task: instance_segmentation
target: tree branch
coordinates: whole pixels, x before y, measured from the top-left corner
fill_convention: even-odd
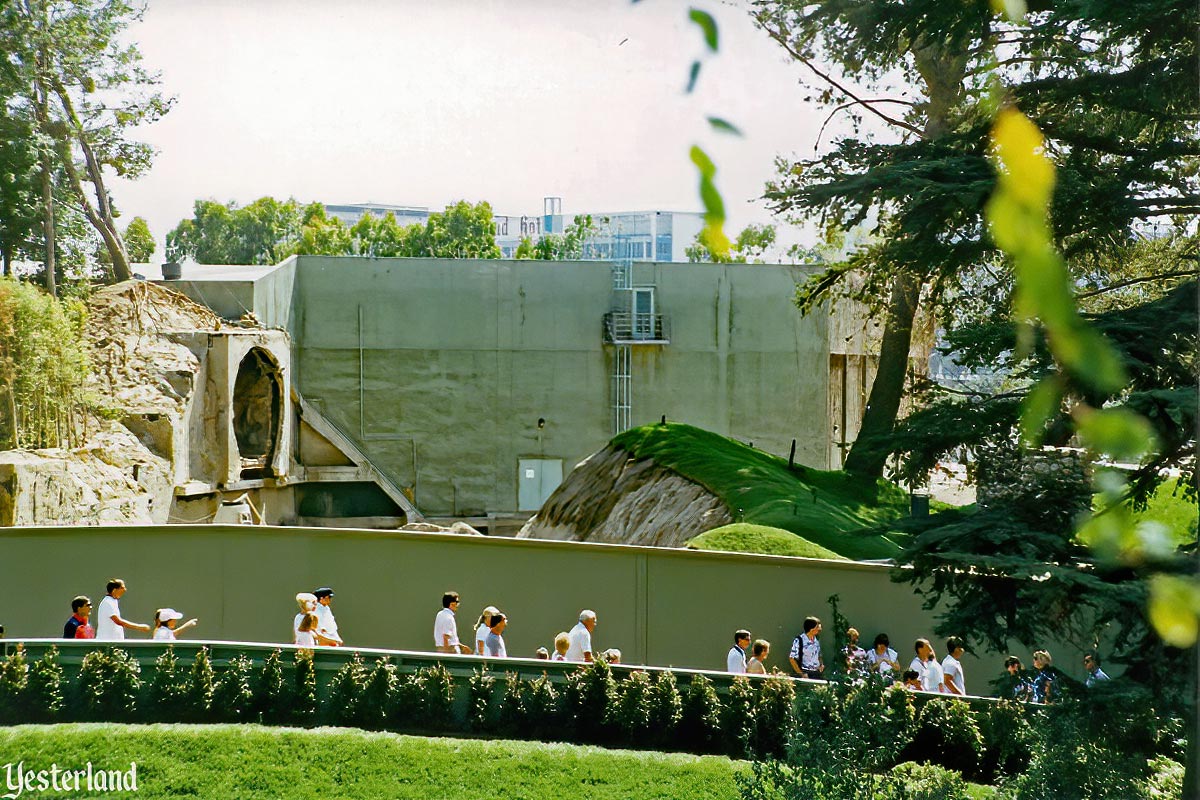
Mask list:
[[[917,103],[908,101],[886,98],[878,99],[864,99],[842,104],[833,109],[827,117],[820,128],[814,148],[818,146],[827,125],[838,112],[852,107],[856,105],[867,105],[875,103],[891,103],[916,107]]]
[[[1129,279],[1098,289],[1080,293],[1076,295],[1076,299],[1085,299],[1138,284],[1174,278],[1200,276],[1200,270],[1193,269],[1161,273]]]
[[[823,72],[814,65],[811,60],[802,55],[791,46],[782,32],[771,28],[764,24],[763,29],[796,60],[807,67],[820,78],[857,103],[863,104],[866,109],[889,124],[899,127],[912,133],[923,139],[927,136],[921,129],[902,120],[887,115],[872,107],[871,102],[859,97],[844,86],[831,76]]]

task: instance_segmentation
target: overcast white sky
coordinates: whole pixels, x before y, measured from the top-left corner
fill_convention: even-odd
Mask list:
[[[706,58],[699,28],[687,20],[688,2],[660,0],[322,0],[150,0],[144,20],[130,30],[151,69],[161,70],[164,90],[178,99],[172,112],[138,134],[160,150],[150,173],[135,182],[117,181],[110,187],[126,220],[144,215],[159,242],[200,197],[245,204],[264,195],[330,203],[373,202],[425,206],[438,210],[457,199],[488,200],[499,214],[540,214],[543,196],[561,196],[565,213],[646,209],[701,210],[688,148],[698,143],[713,155],[733,228],[770,219],[758,198],[778,153],[810,155],[824,113],[802,102],[801,66],[790,64],[738,6],[695,0],[719,20],[721,53]],[[712,133],[704,120],[711,114],[726,118],[744,130],[743,139]],[[699,56],[705,61],[695,93],[684,93],[689,64]]]

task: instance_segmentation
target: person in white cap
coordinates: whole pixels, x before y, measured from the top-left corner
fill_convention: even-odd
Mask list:
[[[307,614],[311,614],[315,613],[317,602],[317,598],[314,593],[304,592],[296,594],[296,601],[300,610],[295,616],[293,624],[293,645],[298,643],[298,635],[301,624]]]
[[[194,618],[177,627],[176,622],[184,616],[172,608],[162,608],[157,610],[154,619],[154,630],[152,638],[156,640],[163,640],[172,641],[176,639],[178,634],[198,624],[198,620]]]
[[[318,619],[318,627],[316,633],[316,640],[318,645],[329,646],[342,646],[343,642],[338,630],[338,626],[333,614],[331,607],[332,598],[335,594],[333,588],[323,587],[315,590],[313,594],[317,599],[315,613]]]

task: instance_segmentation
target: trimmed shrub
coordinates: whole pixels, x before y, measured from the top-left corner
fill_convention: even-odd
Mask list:
[[[978,776],[983,742],[975,716],[967,703],[961,700],[935,697],[925,701],[918,717],[918,730],[916,736],[905,752],[907,759],[921,763],[932,763],[969,776]]]
[[[472,676],[468,680],[468,728],[476,731],[490,729],[492,722],[492,703],[495,692],[495,678],[488,673],[486,666],[475,670]]]
[[[498,729],[503,732],[516,738],[521,738],[524,726],[524,701],[522,689],[522,682],[516,672],[506,672],[501,682],[498,718]]]
[[[168,645],[167,649],[155,660],[153,675],[149,681],[145,705],[143,709],[144,716],[151,720],[162,721],[173,721],[181,719],[183,715],[183,705],[186,686],[180,675],[177,657],[172,646]]]
[[[611,717],[614,727],[624,736],[624,743],[642,745],[649,739],[649,702],[652,686],[649,676],[645,671],[634,671],[629,674],[626,679],[618,684],[616,702],[611,709]]]
[[[602,660],[598,660],[568,675],[564,705],[572,722],[575,737],[583,742],[602,743],[610,737],[609,718],[617,696],[616,684],[609,666]]]
[[[290,703],[290,693],[283,677],[281,650],[275,649],[265,658],[254,689],[254,709],[261,721],[272,722],[281,722],[287,720]]]
[[[364,694],[367,680],[367,671],[359,653],[355,652],[352,658],[337,671],[329,687],[329,692],[324,704],[324,719],[329,722],[342,725],[350,725],[356,723],[358,716],[358,707]]]
[[[315,717],[318,705],[315,668],[311,651],[297,649],[294,661],[294,692],[291,705],[291,716],[294,721],[302,724],[311,723]]]
[[[377,660],[374,666],[366,677],[366,685],[357,705],[358,721],[365,729],[378,730],[387,727],[389,710],[393,707],[399,679],[395,667],[388,658],[382,658]]]
[[[138,696],[142,686],[139,664],[123,649],[107,648],[102,650],[93,650],[84,657],[79,675],[79,691],[84,713],[88,719],[104,721],[125,721],[130,719],[136,710]]]
[[[454,710],[454,681],[448,670],[442,664],[419,669],[419,700],[422,711],[421,721],[424,726],[434,730],[446,730],[455,727]]]
[[[545,674],[524,684],[522,708],[524,713],[524,733],[526,737],[541,740],[562,739],[560,694]]]
[[[726,753],[735,758],[748,758],[752,755],[755,724],[754,719],[755,691],[749,679],[742,675],[733,677],[727,698],[722,726],[725,736]]]
[[[795,691],[791,680],[783,677],[771,677],[760,682],[753,711],[754,729],[754,751],[758,757],[781,758],[786,754],[787,744],[793,732],[795,725],[793,706],[795,699]]]
[[[185,718],[191,721],[199,722],[208,720],[215,689],[215,676],[207,646],[203,646],[196,653],[190,670],[185,689],[184,708]]]
[[[693,675],[681,709],[680,729],[683,745],[692,751],[699,753],[714,753],[721,750],[721,741],[723,710],[721,701],[711,681],[703,675]]]
[[[254,695],[251,689],[251,675],[253,666],[251,660],[242,653],[232,658],[217,682],[213,696],[212,707],[215,717],[225,721],[236,722],[249,720],[253,712],[254,702]]]
[[[59,661],[59,650],[53,646],[37,661],[30,665],[26,693],[30,721],[39,722],[51,722],[58,719],[65,706],[63,669]]]
[[[15,723],[25,721],[28,715],[28,703],[27,694],[29,671],[23,646],[18,645],[13,653],[0,662],[0,723]]]
[[[659,745],[675,745],[678,729],[682,716],[682,701],[674,676],[670,671],[659,673],[649,696],[649,720],[651,739]]]
[[[1004,701],[988,705],[976,715],[983,744],[979,770],[980,779],[988,783],[994,783],[1004,777],[1019,774],[1027,768],[1030,763],[1033,734],[1023,704],[1013,701]]]

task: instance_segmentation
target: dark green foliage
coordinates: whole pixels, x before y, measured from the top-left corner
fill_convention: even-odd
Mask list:
[[[684,699],[681,714],[680,728],[682,745],[693,752],[707,753],[718,752],[721,748],[723,705],[710,680],[702,675],[693,675]]]
[[[31,722],[52,722],[58,719],[65,706],[63,669],[59,661],[59,650],[53,646],[37,661],[30,665],[26,690]]]
[[[918,716],[916,735],[902,757],[919,763],[934,764],[973,778],[978,777],[983,747],[983,741],[976,717],[965,701],[935,697],[925,700]]]
[[[393,696],[393,700],[387,714],[394,726],[400,729],[417,729],[423,726],[424,714],[421,704],[421,700],[423,688],[421,677],[416,673],[403,676],[399,676]]]
[[[28,701],[27,692],[29,671],[23,647],[19,646],[0,663],[0,722],[11,724],[24,721],[28,714]]]
[[[399,681],[395,666],[386,658],[378,659],[366,678],[366,685],[362,696],[359,700],[357,706],[359,724],[366,728],[375,730],[385,728],[388,722],[388,712],[393,707]]]
[[[791,679],[780,677],[769,677],[759,683],[753,715],[755,726],[753,740],[753,750],[759,758],[782,758],[785,754],[795,723],[793,708],[795,697],[794,685]]]
[[[423,714],[422,723],[431,730],[444,730],[455,727],[454,706],[454,683],[453,678],[445,667],[440,664],[420,669],[416,675],[418,681],[420,702]]]
[[[666,671],[659,673],[650,694],[649,701],[649,720],[651,739],[660,745],[677,745],[677,733],[682,717],[683,704],[673,673]]]
[[[87,719],[110,721],[122,721],[130,719],[136,710],[138,696],[141,690],[140,665],[123,649],[107,648],[89,652],[83,659],[78,680],[84,713]]]
[[[723,712],[722,729],[724,733],[727,755],[738,758],[749,757],[753,751],[755,726],[754,712],[756,697],[754,686],[746,676],[735,676],[730,687]]]
[[[502,681],[501,691],[499,703],[499,729],[507,734],[519,737],[520,732],[523,727],[525,713],[523,693],[523,684],[517,672],[506,672]]]
[[[649,675],[643,671],[634,671],[618,684],[617,701],[611,712],[611,719],[616,729],[621,732],[626,741],[636,744],[644,744],[649,737],[650,728],[649,703],[652,687]]]
[[[313,658],[311,651],[297,650],[294,659],[294,680],[291,707],[291,717],[293,721],[303,724],[311,722],[315,717],[318,706],[317,689],[317,683]]]
[[[992,783],[1006,776],[1015,775],[1025,770],[1029,763],[1033,738],[1033,733],[1026,714],[1026,706],[1018,702],[1005,701],[986,705],[977,715],[983,747],[979,773],[983,782]]]
[[[184,700],[187,687],[180,670],[173,646],[168,645],[167,649],[155,660],[154,670],[148,686],[146,707],[142,710],[148,719],[159,721],[178,721],[184,717]]]
[[[358,704],[363,696],[367,679],[367,671],[359,653],[355,652],[352,658],[339,669],[332,680],[324,705],[324,715],[326,720],[335,724],[349,725],[355,722],[358,716]]]
[[[254,688],[254,710],[264,722],[281,722],[287,719],[291,695],[283,676],[281,653],[277,648],[265,657]]]
[[[204,721],[208,719],[215,691],[215,675],[208,649],[205,645],[196,652],[187,680],[184,701],[185,718],[194,721]]]
[[[547,676],[543,675],[531,681],[521,681],[516,673],[507,673],[504,680],[503,695],[500,702],[501,730],[517,738],[546,740],[563,738],[560,695]]]
[[[488,673],[486,666],[475,670],[472,676],[468,680],[469,697],[468,714],[468,729],[477,731],[486,729],[490,726],[492,719],[492,703],[495,692],[495,678]]]
[[[610,734],[609,719],[617,698],[616,684],[609,666],[602,660],[598,660],[570,674],[567,680],[567,687],[564,693],[564,706],[571,720],[576,737],[583,742],[597,743],[606,741]]]
[[[218,719],[231,722],[247,721],[251,719],[254,702],[254,695],[251,688],[252,662],[245,654],[239,654],[232,658],[218,680],[214,691],[212,703],[213,715]]]

